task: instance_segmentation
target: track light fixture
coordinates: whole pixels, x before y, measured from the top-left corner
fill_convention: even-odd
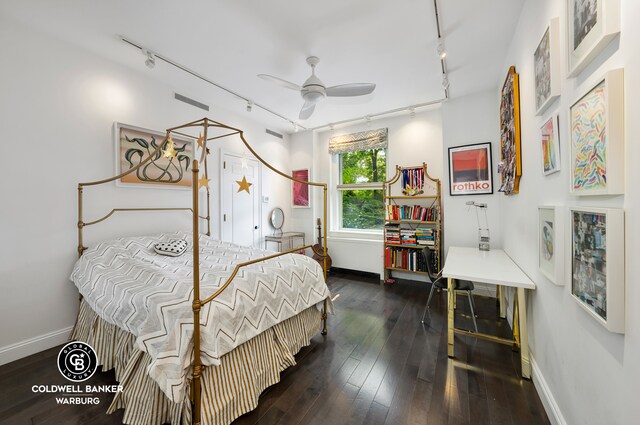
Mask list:
[[[247,101],[246,110],[247,112],[251,112],[252,111],[253,103],[251,101]]]
[[[297,123],[293,123],[293,128],[295,133],[297,133],[299,131],[299,127]]]
[[[449,81],[447,74],[443,74],[442,79],[442,86],[443,90],[447,90],[448,89],[450,84]]]
[[[365,118],[366,124],[367,126],[371,126],[371,122],[372,120],[371,116],[367,115]]]
[[[437,52],[440,59],[442,60],[446,57],[447,53],[445,49],[444,43],[442,39],[443,38],[438,38]]]
[[[415,108],[413,107],[411,107],[407,110],[409,110],[409,115],[411,119],[415,118]]]
[[[149,68],[151,69],[155,67],[156,61],[155,55],[151,51],[144,49],[142,49],[143,54],[145,54],[147,58],[145,61],[145,65]]]

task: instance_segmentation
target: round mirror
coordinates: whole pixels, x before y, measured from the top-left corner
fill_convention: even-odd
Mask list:
[[[279,230],[282,228],[284,221],[284,215],[283,210],[279,208],[276,208],[272,211],[271,216],[271,225],[275,228],[273,229]]]

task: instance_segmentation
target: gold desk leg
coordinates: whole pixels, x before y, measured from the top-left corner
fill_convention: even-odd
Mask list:
[[[456,295],[455,292],[452,278],[448,278],[448,291],[447,295],[448,301],[448,355],[450,357],[454,357],[454,329],[455,299]]]
[[[518,305],[518,324],[520,339],[521,365],[522,376],[527,379],[531,379],[531,367],[529,355],[527,323],[526,304],[526,297],[525,293],[526,289],[518,287],[517,289]]]
[[[499,306],[499,312],[500,318],[505,319],[506,317],[506,305],[505,292],[504,288],[500,285],[497,286],[497,291]]]
[[[517,294],[515,294],[514,299],[513,312],[512,321],[513,337],[514,341],[513,346],[513,350],[519,349],[521,344],[520,336],[519,321],[519,315],[520,307]]]

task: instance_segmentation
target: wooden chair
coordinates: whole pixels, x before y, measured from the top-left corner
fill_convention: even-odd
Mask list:
[[[430,260],[431,254],[429,247],[422,249],[422,253],[426,261],[428,276],[432,284],[428,299],[421,322],[424,324],[428,308],[436,288],[447,291],[447,279],[442,277],[442,271],[434,274],[433,265]],[[454,287],[455,291],[463,291],[467,293],[467,297],[469,301],[472,320],[474,325],[475,332],[478,332],[475,311],[475,304],[473,298],[472,291],[474,290],[474,286],[473,282],[464,280],[454,279]]]

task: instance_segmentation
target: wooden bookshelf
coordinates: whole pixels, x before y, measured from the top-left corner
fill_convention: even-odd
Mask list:
[[[384,281],[392,279],[393,272],[400,272],[427,275],[425,259],[421,252],[424,248],[428,248],[435,256],[432,260],[437,271],[442,268],[442,242],[443,238],[442,227],[443,217],[440,180],[429,176],[426,162],[419,166],[401,167],[396,165],[396,173],[394,177],[383,183],[383,197],[385,204],[385,224],[383,234],[383,241]],[[414,196],[406,194],[398,194],[402,189],[402,175],[416,175],[414,170],[421,168],[424,179],[424,188],[418,188],[424,191]],[[429,240],[433,240],[435,245],[429,245],[413,243],[396,243],[396,240],[407,241],[417,240],[425,237]],[[416,215],[421,218],[425,218],[424,212],[426,208],[426,220],[415,219]],[[420,269],[414,272],[411,268]],[[409,187],[409,180],[405,179]]]

